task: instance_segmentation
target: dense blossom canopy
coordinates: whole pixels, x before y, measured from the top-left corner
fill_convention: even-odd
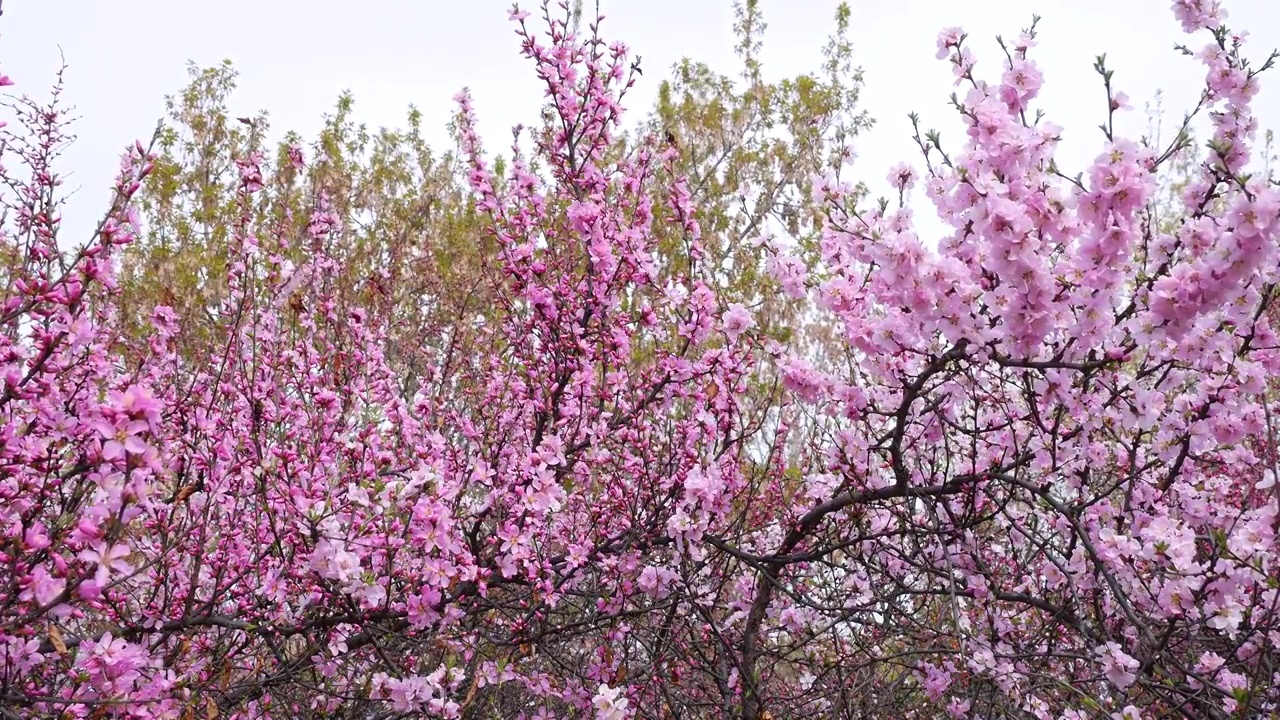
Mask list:
[[[220,228],[225,269],[209,302],[147,307],[140,341],[136,301],[122,302],[119,268],[147,229],[137,201],[157,176],[157,149],[139,143],[124,153],[112,205],[89,242],[72,251],[59,246],[60,179],[54,163],[68,139],[65,109],[19,99],[5,129],[0,328],[0,717],[688,718],[692,717],[1223,718],[1280,714],[1280,516],[1273,377],[1280,369],[1274,302],[1280,271],[1280,187],[1248,170],[1258,123],[1249,110],[1267,62],[1252,65],[1215,0],[1177,0],[1172,7],[1182,29],[1200,41],[1212,138],[1170,207],[1158,204],[1162,169],[1186,154],[1187,134],[1163,148],[1117,136],[1108,115],[1097,160],[1073,179],[1053,159],[1062,130],[1036,114],[1035,25],[1007,46],[999,76],[985,79],[959,28],[938,35],[938,58],[953,67],[967,138],[956,151],[917,131],[923,164],[889,171],[900,201],[868,206],[860,188],[840,179],[841,154],[811,186],[821,230],[806,243],[732,243],[704,228],[685,143],[661,133],[622,137],[622,104],[639,67],[564,6],[510,15],[548,101],[543,127],[517,136],[505,161],[485,155],[468,94],[456,98],[467,217],[478,217],[486,271],[474,276],[483,311],[449,318],[433,278],[412,285],[421,349],[409,348],[401,309],[411,262],[381,254],[359,257],[340,242],[360,213],[311,175],[303,148],[287,143],[276,166],[259,150],[236,157],[231,219]],[[937,240],[918,237],[907,192],[920,182],[949,231]],[[772,292],[802,303],[791,336],[776,334],[761,309]],[[725,282],[750,252],[772,277],[755,298]],[[1099,58],[1111,114],[1125,104]]]

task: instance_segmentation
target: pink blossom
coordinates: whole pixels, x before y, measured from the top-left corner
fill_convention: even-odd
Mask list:
[[[629,700],[624,696],[623,689],[611,687],[605,684],[601,684],[592,699],[592,706],[596,709],[596,720],[624,720],[632,715],[629,711]]]
[[[639,577],[639,587],[643,592],[656,600],[661,600],[669,594],[671,584],[676,578],[676,574],[666,568],[650,565],[644,568]]]
[[[99,541],[94,543],[92,547],[81,552],[78,557],[85,562],[96,565],[94,579],[98,586],[105,586],[113,574],[125,574],[132,572],[133,568],[126,560],[131,554],[131,550],[127,545],[120,543],[109,546],[103,542]]]
[[[1133,671],[1139,668],[1140,664],[1137,660],[1126,654],[1118,643],[1109,642],[1097,648],[1098,653],[1103,665],[1104,674],[1110,682],[1122,689],[1129,687],[1137,679]]]
[[[917,668],[916,673],[921,679],[922,685],[927,695],[935,701],[942,697],[952,682],[951,672],[947,668],[937,666],[930,663],[924,663]]]
[[[1180,21],[1183,31],[1189,33],[1199,29],[1214,29],[1218,27],[1222,20],[1226,18],[1226,12],[1220,8],[1219,0],[1174,0],[1172,6],[1175,16]]]
[[[48,570],[41,564],[34,568],[29,583],[20,595],[21,599],[32,601],[41,606],[48,606],[61,596],[66,588],[66,580],[50,574]],[[71,607],[63,605],[62,610],[69,611]]]
[[[143,679],[142,671],[151,665],[152,661],[144,648],[113,636],[109,631],[97,639],[84,642],[76,659],[77,667],[86,674],[90,685],[97,697],[110,698],[128,698],[136,689]]]
[[[940,32],[937,38],[937,49],[936,58],[940,60],[947,58],[952,48],[958,46],[965,36],[962,29],[958,27],[952,27],[944,29]]]
[[[735,303],[726,310],[722,318],[724,330],[731,341],[736,341],[740,335],[754,327],[755,322],[749,310],[741,304]]]
[[[804,263],[794,256],[779,254],[770,257],[767,263],[768,271],[782,286],[785,293],[791,298],[802,298],[805,294],[805,287],[804,283],[806,271]]]

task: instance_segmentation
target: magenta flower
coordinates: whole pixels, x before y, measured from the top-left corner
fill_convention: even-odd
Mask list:
[[[95,543],[92,547],[81,552],[78,557],[84,561],[96,565],[94,581],[101,587],[105,586],[113,573],[124,574],[131,572],[133,568],[125,559],[132,553],[129,547],[122,543],[109,546],[100,541]]]
[[[92,424],[102,438],[102,457],[106,460],[123,460],[128,454],[139,455],[146,453],[149,448],[148,444],[141,438],[141,434],[147,432],[148,424],[143,421],[127,421],[119,423],[114,423],[99,419]]]

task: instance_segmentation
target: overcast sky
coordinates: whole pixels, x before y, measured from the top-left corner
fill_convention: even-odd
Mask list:
[[[4,0],[0,28],[0,69],[19,85],[8,89],[42,95],[65,55],[69,96],[83,118],[77,129],[80,140],[64,165],[82,191],[69,215],[70,229],[82,228],[101,210],[122,146],[149,134],[163,112],[163,97],[184,87],[188,59],[206,67],[229,57],[242,75],[232,108],[238,115],[268,109],[274,131],[293,129],[311,137],[342,89],[355,92],[357,119],[373,126],[400,125],[411,102],[425,112],[424,126],[442,139],[456,91],[471,88],[488,148],[506,148],[512,124],[535,122],[542,92],[529,64],[521,59],[504,0]],[[1164,0],[851,0],[854,52],[867,77],[862,104],[877,120],[877,128],[857,141],[855,175],[878,182],[896,161],[915,158],[906,113],[919,111],[925,126],[942,129],[950,147],[960,144],[958,120],[946,100],[952,90],[950,67],[934,58],[936,33],[945,26],[963,25],[986,77],[998,77],[1000,56],[994,36],[1014,37],[1038,13],[1040,44],[1033,54],[1047,77],[1040,103],[1050,120],[1065,127],[1062,164],[1081,170],[1100,149],[1105,94],[1091,66],[1095,55],[1106,52],[1117,88],[1128,93],[1136,108],[1120,127],[1136,138],[1147,129],[1141,107],[1162,87],[1171,122],[1193,105],[1204,75],[1202,65],[1171,50],[1174,42],[1187,42]],[[646,72],[629,104],[633,122],[650,107],[659,81],[674,62],[686,56],[734,74],[732,0],[601,0],[604,36],[624,41],[643,57]],[[767,24],[763,56],[766,75],[772,78],[818,69],[837,0],[760,0]],[[1231,28],[1251,31],[1249,50],[1260,61],[1280,43],[1280,0],[1226,0]],[[1255,106],[1263,128],[1280,128],[1280,71],[1267,73]],[[1208,41],[1204,35],[1189,42],[1196,50]]]

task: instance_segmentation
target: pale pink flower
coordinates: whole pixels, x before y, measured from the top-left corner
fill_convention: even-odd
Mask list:
[[[741,304],[736,303],[729,306],[723,316],[723,328],[731,341],[736,341],[739,336],[753,327],[755,323],[751,313]]]
[[[601,684],[596,694],[592,699],[592,704],[596,711],[596,720],[624,720],[632,715],[629,710],[629,700],[624,696],[622,688],[613,688],[605,684]]]
[[[1115,642],[1109,642],[1097,649],[1103,665],[1104,674],[1110,682],[1122,689],[1127,688],[1135,682],[1136,678],[1134,672],[1141,666],[1138,661],[1124,652],[1121,646]]]

